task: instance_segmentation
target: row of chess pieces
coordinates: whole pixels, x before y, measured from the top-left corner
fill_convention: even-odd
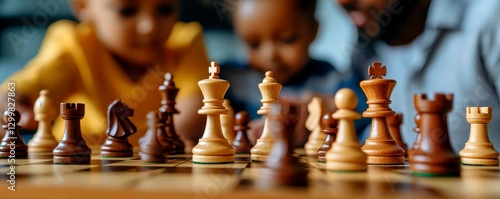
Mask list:
[[[354,120],[360,119],[362,115],[355,111],[358,102],[356,94],[351,89],[340,89],[335,96],[336,112],[323,115],[319,98],[314,98],[308,106],[309,114],[306,124],[311,133],[305,147],[307,155],[318,155],[318,162],[326,162],[326,169],[334,171],[363,171],[367,169],[367,164],[404,164],[408,156],[411,171],[417,175],[435,176],[460,174],[460,163],[475,165],[498,165],[498,153],[488,139],[487,123],[491,121],[491,107],[471,107],[467,109],[467,119],[471,124],[471,138],[459,156],[452,150],[448,135],[447,114],[451,109],[453,97],[451,94],[436,94],[433,100],[429,100],[425,94],[415,94],[415,104],[418,114],[415,120],[418,137],[409,151],[401,138],[399,127],[402,117],[394,113],[390,107],[390,95],[397,81],[390,79],[384,79],[386,67],[379,63],[373,63],[369,68],[370,79],[361,81],[360,85],[367,97],[369,106],[362,116],[372,118],[370,135],[363,146],[358,141],[354,127]],[[199,82],[204,98],[204,105],[197,113],[207,115],[206,129],[203,136],[193,150],[193,162],[214,164],[233,162],[235,153],[250,153],[251,160],[268,162],[269,167],[279,171],[279,176],[296,176],[298,172],[304,174],[304,169],[298,167],[292,154],[293,148],[290,131],[283,131],[294,124],[292,117],[297,110],[284,105],[277,107],[279,93],[282,86],[274,79],[272,72],[266,72],[264,79],[258,86],[262,95],[262,106],[257,113],[265,117],[265,126],[261,136],[253,147],[249,142],[246,133],[249,118],[245,112],[236,114],[234,132],[229,133],[223,129],[224,123],[221,118],[227,117],[228,109],[224,104],[224,95],[230,83],[218,77],[219,69],[215,61],[209,68],[210,77]],[[54,155],[54,163],[69,164],[89,163],[91,150],[86,145],[79,128],[79,121],[84,116],[84,104],[61,103],[61,117],[66,120],[65,136],[58,144],[54,139],[49,128],[55,113],[47,112],[53,104],[48,96],[48,91],[43,90],[34,106],[35,120],[39,121],[39,129],[28,145],[30,151],[52,151]],[[162,104],[159,111],[148,113],[148,130],[140,140],[140,158],[146,162],[165,162],[169,154],[184,153],[184,145],[176,133],[173,123],[174,114],[178,113],[174,106],[178,89],[174,85],[171,74],[166,74],[164,84],[159,88],[162,95]],[[101,148],[101,155],[107,157],[125,157],[133,155],[133,148],[126,138],[137,130],[127,117],[133,115],[133,111],[117,99],[108,108],[108,138]],[[0,157],[8,157],[11,151],[8,144],[16,139],[16,157],[27,156],[28,149],[16,131],[5,135],[0,146]],[[15,121],[19,121],[19,113],[14,113]],[[278,130],[271,124],[280,124]],[[281,160],[293,160],[285,163]],[[438,132],[440,139],[435,139]],[[294,183],[302,181],[296,179]]]

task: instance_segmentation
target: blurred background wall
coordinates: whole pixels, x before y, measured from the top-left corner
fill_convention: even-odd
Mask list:
[[[0,82],[27,63],[37,53],[48,26],[55,21],[63,19],[76,20],[70,9],[69,0],[0,0]],[[197,21],[201,23],[204,29],[205,43],[207,52],[210,59],[222,62],[230,60],[245,60],[243,47],[233,33],[229,16],[232,10],[231,5],[223,0],[180,0],[181,4],[180,21]],[[350,24],[347,17],[341,8],[332,0],[318,0],[317,17],[320,23],[320,29],[316,40],[310,50],[311,57],[329,61],[340,71],[344,71],[348,69],[350,51],[355,37],[353,28]]]

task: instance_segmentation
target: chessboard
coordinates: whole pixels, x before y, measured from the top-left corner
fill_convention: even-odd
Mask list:
[[[467,198],[500,198],[500,170],[498,166],[485,166],[479,167],[462,165],[461,177],[449,177],[429,178],[412,176],[408,163],[401,165],[369,165],[367,171],[359,172],[333,172],[325,169],[325,163],[318,163],[316,157],[305,156],[305,149],[297,149],[294,154],[300,158],[300,164],[307,165],[308,175],[308,185],[303,187],[292,187],[274,186],[262,180],[262,172],[266,170],[265,163],[250,161],[250,154],[236,154],[234,163],[220,164],[197,164],[192,162],[192,154],[170,155],[165,163],[143,163],[137,155],[125,158],[106,158],[100,156],[98,148],[93,148],[90,165],[71,165],[53,164],[51,153],[32,153],[28,159],[15,159],[15,164],[9,163],[7,159],[0,159],[0,198],[127,198],[279,198]],[[15,165],[15,191],[9,190],[8,173],[11,165]]]

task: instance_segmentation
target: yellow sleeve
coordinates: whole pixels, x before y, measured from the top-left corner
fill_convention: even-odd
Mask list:
[[[176,86],[180,89],[178,97],[179,98],[196,94],[202,94],[197,84],[198,81],[209,77],[208,70],[209,62],[205,50],[203,39],[203,31],[201,25],[195,22],[187,23],[188,24],[180,22],[175,25],[167,44],[168,48],[175,49],[179,58],[177,63],[176,78],[175,76]]]
[[[48,30],[38,53],[26,66],[15,73],[11,76],[2,84],[1,91],[6,92],[8,82],[15,82],[16,86],[16,95],[21,96],[25,99],[28,99],[30,104],[33,104],[36,99],[39,95],[39,91],[43,89],[49,89],[54,102],[58,103],[71,94],[72,88],[78,86],[74,77],[78,77],[73,57],[67,49],[68,45],[72,45],[77,41],[71,37],[77,38],[72,29],[72,22],[66,21],[54,23]]]

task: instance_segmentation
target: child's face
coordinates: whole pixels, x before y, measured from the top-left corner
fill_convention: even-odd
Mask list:
[[[301,11],[296,1],[284,0],[241,0],[234,15],[234,22],[235,30],[246,46],[249,60],[252,67],[262,71],[273,71],[278,82],[285,83],[292,77],[300,72],[306,65],[309,59],[308,50],[309,46],[316,36],[317,26],[316,21],[309,18]]]
[[[139,66],[143,67],[154,63],[160,54],[169,36],[173,26],[177,19],[177,0],[87,0],[87,4],[83,15],[82,20],[90,22],[94,27],[98,38],[111,53],[120,61],[133,66]]]

